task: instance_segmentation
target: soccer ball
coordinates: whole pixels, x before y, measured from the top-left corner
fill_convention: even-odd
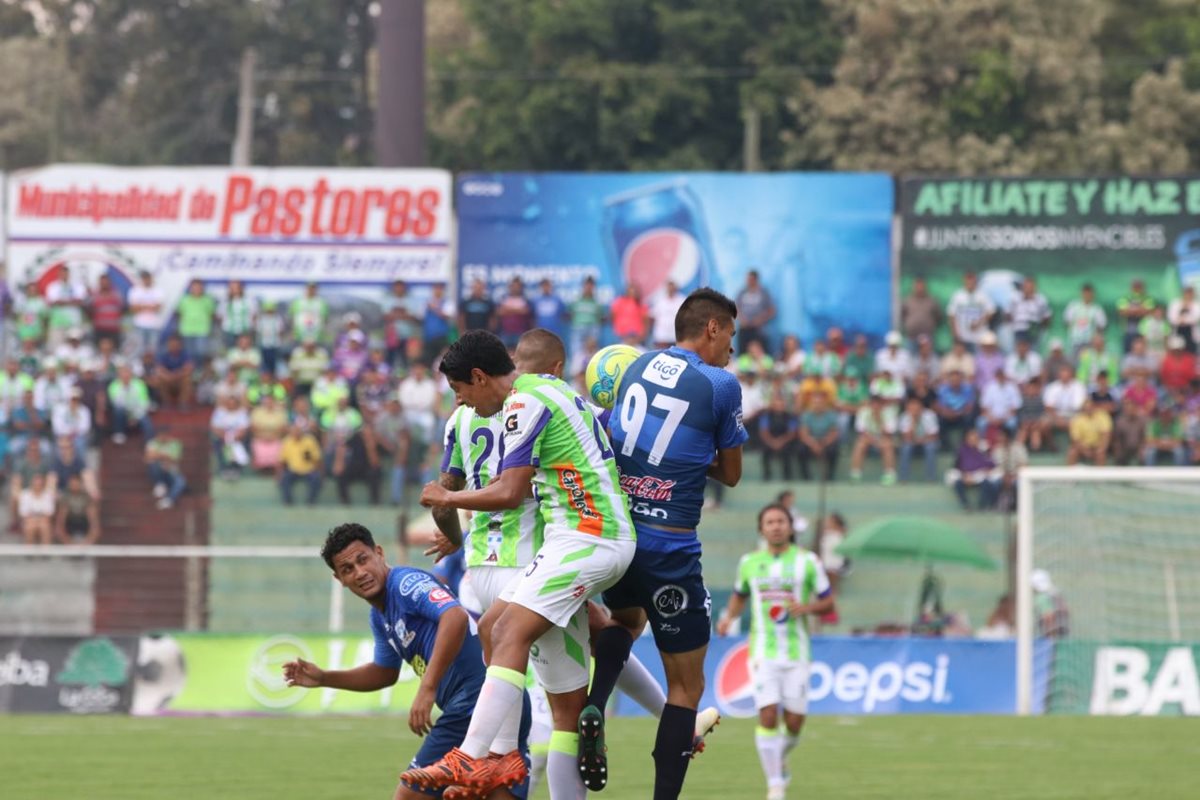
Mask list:
[[[612,409],[624,371],[642,354],[636,348],[625,344],[615,344],[603,348],[593,355],[588,364],[585,373],[585,383],[592,402],[605,409]]]

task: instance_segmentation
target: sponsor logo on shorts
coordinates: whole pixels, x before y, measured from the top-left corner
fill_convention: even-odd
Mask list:
[[[587,588],[583,585],[578,585],[572,592],[572,598],[577,599],[582,598],[586,594]]]
[[[683,588],[677,585],[669,584],[661,587],[655,591],[652,597],[652,603],[658,614],[664,618],[670,618],[676,616],[685,611],[688,606],[688,594]]]
[[[680,627],[666,622],[659,622],[659,632],[672,635],[678,634],[682,631]]]

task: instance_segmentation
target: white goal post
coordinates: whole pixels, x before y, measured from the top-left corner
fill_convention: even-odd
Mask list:
[[[1015,582],[1017,713],[1024,715],[1035,713],[1035,649],[1038,636],[1033,571],[1048,568],[1075,586],[1074,598],[1069,589],[1062,593],[1071,606],[1070,635],[1103,642],[1137,638],[1166,643],[1195,635],[1193,618],[1200,592],[1200,467],[1024,467],[1018,477]],[[1065,669],[1062,663],[1049,666],[1050,674]],[[1088,691],[1087,686],[1073,688],[1077,696]]]

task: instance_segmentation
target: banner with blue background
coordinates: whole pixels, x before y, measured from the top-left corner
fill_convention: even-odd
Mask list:
[[[891,327],[891,229],[894,206],[893,179],[885,174],[745,174],[689,173],[627,174],[505,173],[461,175],[457,179],[459,293],[466,296],[476,278],[485,280],[497,300],[512,277],[521,276],[530,295],[540,279],[549,278],[565,301],[574,300],[586,275],[596,278],[599,298],[606,302],[623,293],[630,282],[637,286],[648,306],[671,278],[685,293],[705,284],[734,297],[744,287],[747,271],[757,269],[779,312],[770,330],[774,347],[785,333],[797,333],[806,348],[832,325],[878,339]]]
[[[1015,643],[1011,640],[991,641],[960,639],[813,637],[809,684],[810,714],[970,713],[1013,714],[1016,706],[1015,675]],[[755,715],[751,666],[746,638],[740,635],[712,639],[706,661],[706,688],[700,707],[715,706],[726,716],[750,717]],[[634,652],[665,686],[660,658],[651,639],[644,637],[635,642]],[[1035,712],[1040,714],[1049,659],[1038,658],[1035,681]],[[646,713],[626,696],[616,694],[617,714],[638,715]]]

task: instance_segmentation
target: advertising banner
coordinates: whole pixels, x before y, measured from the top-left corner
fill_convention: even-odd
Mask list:
[[[130,708],[138,639],[131,637],[95,637],[86,639],[66,637],[0,637],[0,711],[9,712],[94,714],[101,713],[128,712]]]
[[[547,277],[564,300],[574,300],[585,277],[596,279],[599,298],[606,303],[635,285],[649,306],[671,278],[684,293],[707,284],[733,297],[745,286],[747,272],[756,268],[779,313],[771,328],[774,343],[785,333],[798,333],[806,347],[832,325],[880,337],[891,322],[891,229],[894,206],[892,178],[882,174],[731,174],[701,173],[633,174],[502,173],[462,175],[457,182],[459,292],[467,293],[476,279],[484,280],[498,299],[512,277],[521,277],[529,294]]]
[[[1007,310],[1023,276],[1035,276],[1054,313],[1053,336],[1065,336],[1061,315],[1067,303],[1079,296],[1082,284],[1091,283],[1109,318],[1108,334],[1116,343],[1125,330],[1114,312],[1118,299],[1129,292],[1132,279],[1142,279],[1150,296],[1162,304],[1178,295],[1182,284],[1200,285],[1200,176],[1166,177],[1052,178],[907,178],[900,183],[902,293],[908,291],[913,277],[922,276],[928,281],[931,292],[944,305],[962,282],[962,272],[975,269],[996,307]]]
[[[290,636],[177,634],[168,636],[142,639],[140,676],[132,707],[135,714],[171,713],[273,713],[284,714],[394,712],[407,711],[420,680],[406,664],[393,688],[375,693],[362,693],[286,686],[283,680],[281,665],[298,657],[328,669],[347,669],[371,661],[374,653],[373,639],[369,636]]]
[[[8,276],[11,286],[33,280],[43,289],[67,266],[93,286],[99,274],[108,274],[123,292],[142,270],[152,273],[171,306],[192,277],[220,286],[237,278],[258,287],[284,286],[291,295],[298,294],[298,285],[312,280],[346,291],[400,279],[418,284],[445,283],[451,276],[451,174],[440,170],[408,170],[308,168],[253,169],[213,168],[124,168],[90,165],[58,165],[11,174],[7,184]]]
[[[809,712],[816,714],[975,713],[1010,714],[1015,712],[1015,645],[1013,641],[979,641],[967,639],[866,638],[860,637],[813,637],[809,684]],[[700,707],[715,705],[723,714],[735,717],[752,717],[756,713],[753,688],[753,674],[746,637],[718,637],[711,642],[706,661],[706,689]],[[662,682],[661,662],[652,641],[644,636],[635,643],[634,652]],[[644,714],[629,698],[618,694],[618,713]]]
[[[1135,642],[1100,643],[1084,641],[1066,640],[1058,644],[1054,684],[1048,697],[1051,712],[1104,715],[1200,716],[1200,645]]]

